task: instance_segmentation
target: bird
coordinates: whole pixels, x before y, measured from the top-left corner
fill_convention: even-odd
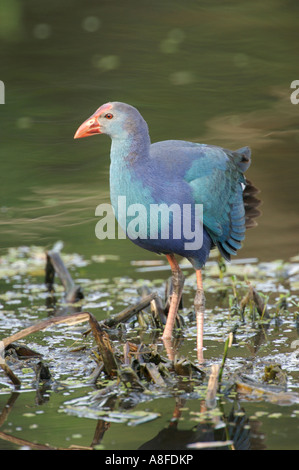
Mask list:
[[[256,218],[260,215],[259,206],[261,202],[256,196],[259,191],[244,175],[251,163],[251,150],[248,146],[235,150],[231,150],[218,146],[182,140],[167,140],[151,143],[148,124],[136,107],[126,103],[116,101],[103,104],[86,120],[81,124],[74,135],[75,139],[106,133],[111,139],[110,164],[110,199],[117,220],[128,238],[139,247],[161,255],[165,255],[171,268],[173,285],[169,309],[162,337],[167,350],[171,350],[173,332],[184,285],[184,276],[177,260],[177,256],[189,259],[196,273],[196,292],[194,301],[197,329],[196,345],[198,362],[203,363],[203,343],[205,300],[202,271],[212,249],[218,248],[221,256],[229,262],[242,246],[246,229],[257,225]],[[125,211],[120,201],[125,204]]]

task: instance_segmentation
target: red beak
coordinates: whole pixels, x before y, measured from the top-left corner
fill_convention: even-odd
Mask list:
[[[97,116],[95,112],[91,117],[86,120],[77,130],[75,134],[74,139],[86,137],[96,134],[100,134],[101,132],[99,123],[97,119],[98,115]]]
[[[98,121],[99,116],[113,107],[110,103],[106,103],[96,110],[94,114],[87,119],[78,129],[75,134],[74,139],[86,137],[96,134],[101,134],[100,125]]]

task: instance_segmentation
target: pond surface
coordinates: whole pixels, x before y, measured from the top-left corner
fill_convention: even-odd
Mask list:
[[[127,379],[120,373],[119,378],[109,378],[103,373],[97,374],[98,364],[94,341],[85,324],[64,325],[51,325],[45,330],[31,334],[18,343],[30,348],[38,357],[21,357],[11,350],[7,356],[7,364],[22,383],[16,389],[3,373],[0,382],[0,396],[1,418],[0,445],[2,449],[37,448],[94,448],[108,450],[191,450],[188,446],[197,442],[226,442],[232,440],[236,449],[298,449],[299,409],[299,355],[298,350],[299,264],[296,258],[287,263],[257,263],[250,260],[231,264],[221,276],[216,260],[211,260],[206,267],[205,281],[207,302],[204,343],[205,364],[196,370],[196,325],[192,308],[194,294],[195,276],[188,265],[183,265],[186,278],[183,309],[181,313],[185,325],[182,332],[177,332],[176,360],[176,375],[166,370],[167,358],[161,339],[161,331],[148,322],[145,310],[142,318],[134,316],[129,322],[109,332],[115,353],[122,357],[126,346],[153,348],[154,358],[161,357],[163,362],[151,362],[151,368],[156,368],[157,378],[149,381],[143,373],[133,380],[127,374]],[[112,260],[100,258],[87,259],[77,255],[63,255],[64,261],[69,268],[75,282],[82,287],[85,298],[73,306],[65,304],[62,286],[57,278],[54,297],[46,291],[44,281],[45,253],[40,247],[11,249],[1,260],[1,284],[0,303],[1,337],[5,338],[43,320],[78,311],[89,311],[100,321],[136,303],[140,297],[140,288],[145,288],[164,297],[165,285],[162,273],[170,273],[166,263],[154,266],[148,261],[132,263],[136,276],[109,278],[93,276],[98,266],[107,267]],[[226,341],[232,331],[234,338],[228,351],[223,373],[222,383],[213,406],[207,406],[207,384],[213,365],[222,363]],[[265,307],[261,318],[251,302],[246,304],[242,315],[240,309],[248,291],[247,280],[254,284]],[[40,363],[50,372],[42,380],[36,381]],[[132,355],[129,364],[135,364]]]
[[[277,0],[260,2],[151,0],[105,1],[53,0],[46,5],[36,0],[2,0],[0,8],[0,79],[5,83],[5,104],[0,106],[1,197],[0,206],[0,253],[7,261],[8,248],[34,245],[46,250],[61,239],[64,253],[79,253],[88,264],[71,262],[74,278],[79,279],[87,293],[84,308],[92,308],[98,320],[136,301],[138,283],[148,283],[150,288],[164,289],[163,284],[170,272],[163,266],[155,271],[142,261],[157,261],[157,256],[137,248],[126,240],[98,240],[95,235],[97,204],[109,201],[108,173],[110,141],[106,135],[74,142],[73,136],[77,128],[97,107],[108,101],[124,101],[138,107],[148,123],[152,140],[181,139],[214,144],[233,149],[248,145],[252,148],[253,162],[247,176],[262,190],[263,214],[256,229],[249,231],[239,258],[257,258],[260,262],[271,262],[263,283],[259,272],[251,276],[261,292],[270,298],[272,320],[266,332],[258,335],[251,321],[246,321],[237,345],[230,349],[226,365],[226,374],[252,359],[251,341],[262,336],[267,341],[255,352],[253,377],[261,379],[265,359],[279,363],[288,375],[288,392],[298,394],[298,368],[291,344],[298,338],[296,307],[291,303],[287,314],[280,316],[280,324],[275,321],[277,298],[289,293],[296,304],[298,287],[290,274],[282,282],[272,262],[278,259],[287,262],[298,253],[298,184],[299,106],[291,103],[291,81],[298,79],[298,2]],[[82,353],[83,369],[79,368],[74,385],[69,382],[78,359],[68,352],[62,361],[60,349],[55,353],[60,341],[68,347],[75,341],[81,342],[82,325],[70,330],[56,327],[23,341],[44,354],[57,382],[41,398],[35,389],[32,368],[23,366],[18,372],[26,389],[14,396],[6,378],[1,383],[0,408],[12,400],[9,416],[4,419],[0,432],[29,441],[59,447],[74,445],[90,446],[101,425],[86,413],[84,398],[94,391],[84,383],[95,365]],[[99,445],[106,449],[137,449],[169,427],[179,393],[166,396],[158,391],[153,400],[140,400],[134,410],[142,414],[116,417],[108,413],[101,421],[108,424]],[[37,273],[24,271],[4,272],[1,281],[1,337],[6,336],[48,316],[43,270],[40,265]],[[235,412],[248,418],[258,436],[252,447],[298,449],[298,403],[285,406],[267,400],[246,400],[236,403],[224,396],[220,411],[222,422],[235,405]],[[207,365],[221,361],[226,335],[238,320],[218,318],[229,311],[229,298],[220,303],[206,272],[208,314],[205,335]],[[178,430],[187,431],[202,422],[200,400],[197,393],[186,395]],[[194,332],[191,328],[179,351],[195,360]],[[0,447],[17,449],[26,444],[1,437]],[[192,310],[193,277],[187,285],[186,308]],[[142,415],[145,424],[131,424]],[[212,273],[218,282],[220,273]],[[289,368],[286,359],[294,359]],[[242,271],[237,273],[244,283]]]

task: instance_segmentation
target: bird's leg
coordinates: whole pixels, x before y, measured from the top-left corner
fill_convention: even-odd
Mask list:
[[[205,300],[202,278],[202,274],[200,269],[196,270],[197,286],[197,291],[195,297],[194,303],[196,315],[197,327],[197,356],[199,363],[203,363],[203,334],[204,322]]]
[[[175,322],[178,309],[182,294],[184,282],[184,276],[173,254],[169,255],[166,255],[172,271],[172,275],[173,291],[171,297],[170,305],[166,323],[163,334],[163,340],[168,340],[172,338],[172,334]]]

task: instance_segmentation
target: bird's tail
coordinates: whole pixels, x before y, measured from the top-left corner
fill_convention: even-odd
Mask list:
[[[261,204],[261,200],[255,196],[260,192],[252,183],[252,182],[246,179],[246,185],[243,191],[243,200],[245,211],[245,224],[246,228],[251,228],[257,226],[257,223],[255,219],[261,215],[261,211],[258,209]]]
[[[251,163],[251,151],[249,147],[243,147],[233,152],[235,158],[237,159],[239,168],[242,172],[243,173],[248,169]]]
[[[261,200],[255,196],[260,192],[246,177],[245,187],[243,191],[243,200],[245,212],[245,224],[246,228],[249,228],[257,226],[256,218],[261,215],[261,211],[257,208],[261,205]],[[235,157],[237,157],[239,169],[244,173],[249,167],[251,163],[251,151],[249,147],[243,147],[233,152]]]

